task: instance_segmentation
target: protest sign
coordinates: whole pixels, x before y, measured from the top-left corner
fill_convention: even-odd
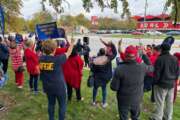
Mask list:
[[[23,42],[23,36],[22,35],[17,33],[15,36],[16,43],[18,44],[22,42]]]
[[[52,39],[64,37],[64,36],[62,33],[60,36],[59,31],[60,30],[58,30],[56,22],[51,22],[53,23],[40,24],[36,25],[36,33],[38,37],[39,40],[43,40]]]

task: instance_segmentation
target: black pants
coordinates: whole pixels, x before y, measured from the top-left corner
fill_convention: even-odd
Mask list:
[[[68,100],[71,101],[73,90],[72,85],[71,87],[68,83],[67,85],[67,89],[68,95]],[[81,92],[80,87],[79,89],[75,89],[76,93],[76,96],[77,100],[81,100]]]
[[[155,103],[154,92],[154,85],[152,85],[151,98],[151,102],[154,103]]]
[[[30,75],[29,86],[31,90],[37,92],[38,90],[38,75]]]
[[[3,69],[2,67],[4,74],[6,74],[8,67],[8,59],[2,59],[4,60],[0,60],[2,62],[3,66]]]
[[[84,55],[85,67],[89,67],[89,55]]]
[[[131,114],[131,119],[134,120],[139,120],[140,112],[140,105],[136,105],[138,106],[119,106],[119,112],[120,120],[129,120],[128,115],[129,111]]]

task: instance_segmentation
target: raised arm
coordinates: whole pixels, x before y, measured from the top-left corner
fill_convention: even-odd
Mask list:
[[[119,54],[122,53],[122,38],[118,43],[118,50]]]
[[[6,39],[5,38],[4,42],[7,47],[10,47],[10,41]]]
[[[100,41],[106,46],[108,46],[108,44],[100,38]]]
[[[68,59],[71,54],[74,46],[74,44],[75,40],[72,38],[71,41],[70,45],[67,52],[65,54]]]
[[[66,45],[67,49],[70,45],[70,44],[66,35],[65,34]]]

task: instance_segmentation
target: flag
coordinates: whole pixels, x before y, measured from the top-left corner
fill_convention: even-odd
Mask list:
[[[4,13],[3,8],[0,4],[0,31],[4,37],[5,29],[5,24]]]

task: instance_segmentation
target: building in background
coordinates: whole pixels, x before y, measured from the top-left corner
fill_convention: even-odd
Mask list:
[[[136,20],[137,20],[137,30],[145,30],[149,31],[153,30],[164,31],[169,31],[173,30],[180,31],[180,23],[176,23],[178,24],[175,26],[173,25],[173,21],[171,20],[169,15],[165,14],[162,14],[160,15],[155,16],[151,15],[147,15],[144,19],[144,16],[135,16],[131,17]]]
[[[91,16],[91,24],[94,25],[98,25],[98,16]]]

